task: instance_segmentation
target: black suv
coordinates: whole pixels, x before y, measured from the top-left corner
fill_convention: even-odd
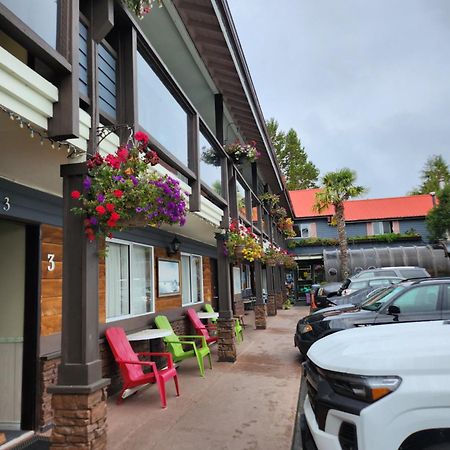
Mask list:
[[[319,311],[303,318],[298,322],[294,339],[295,344],[304,356],[312,344],[319,339],[332,333],[349,328],[383,324],[419,321],[450,319],[450,278],[428,278],[419,280],[404,281],[397,285],[383,289],[377,294],[372,296],[359,306],[337,309],[331,309],[323,312]]]

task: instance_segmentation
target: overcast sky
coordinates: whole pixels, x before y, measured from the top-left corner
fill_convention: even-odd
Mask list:
[[[275,117],[283,130],[294,128],[298,133],[312,162],[320,169],[321,174],[348,166],[358,173],[358,183],[369,188],[368,198],[404,195],[419,183],[420,172],[429,156],[440,153],[450,163],[450,0],[228,0],[246,58],[265,117]]]

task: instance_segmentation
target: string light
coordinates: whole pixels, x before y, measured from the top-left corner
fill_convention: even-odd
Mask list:
[[[45,140],[49,142],[52,149],[55,149],[55,143],[59,144],[58,145],[58,151],[63,147],[67,149],[68,158],[77,157],[87,152],[86,151],[78,148],[66,141],[56,141],[43,134],[43,132],[38,129],[33,127],[31,123],[29,122],[23,117],[16,113],[1,105],[0,106],[0,110],[7,114],[12,121],[16,121],[19,123],[19,127],[23,129],[26,126],[30,134],[30,138],[38,137],[40,141],[40,145],[43,146]]]

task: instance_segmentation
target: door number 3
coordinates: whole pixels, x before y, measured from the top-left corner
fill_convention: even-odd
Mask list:
[[[48,264],[49,262],[48,269],[49,272],[54,271],[55,267],[55,262],[54,260],[55,254],[50,254],[50,252],[47,256]]]
[[[3,202],[3,210],[5,211],[9,211],[11,207],[10,201],[9,197],[4,197]]]

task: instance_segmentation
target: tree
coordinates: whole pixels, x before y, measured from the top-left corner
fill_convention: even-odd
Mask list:
[[[319,171],[315,165],[309,160],[305,150],[295,130],[291,128],[287,133],[279,130],[279,124],[275,119],[271,118],[266,124],[282,172],[286,178],[286,186],[288,190],[304,189],[317,187]]]
[[[450,184],[448,183],[437,195],[438,202],[429,212],[426,218],[426,224],[430,234],[430,240],[434,241],[435,240],[449,238],[450,228]]]
[[[338,233],[338,238],[340,250],[341,274],[342,278],[346,278],[349,274],[348,259],[348,247],[345,226],[345,219],[344,202],[350,198],[357,197],[366,192],[366,188],[354,184],[356,180],[356,173],[348,168],[344,168],[338,171],[325,174],[322,179],[322,189],[316,195],[316,202],[313,208],[319,213],[333,205],[335,213],[334,217],[336,221]]]
[[[421,178],[422,182],[420,186],[412,191],[411,191],[410,195],[427,194],[433,191],[437,193],[440,189],[440,183],[442,182],[447,184],[450,183],[450,173],[449,166],[441,155],[432,155],[426,162],[421,174]]]

